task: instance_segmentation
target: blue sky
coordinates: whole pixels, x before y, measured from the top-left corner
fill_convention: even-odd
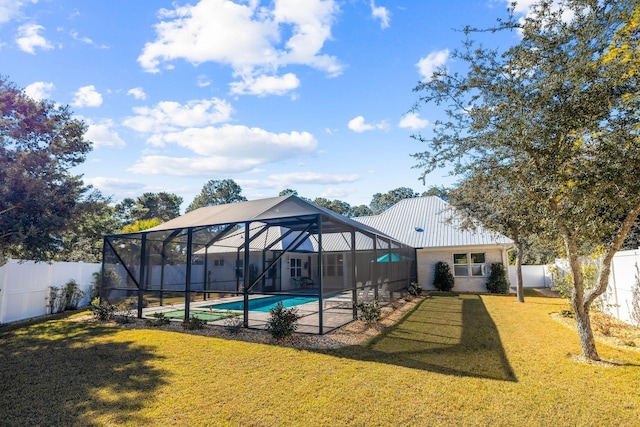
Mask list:
[[[89,125],[87,137],[95,147],[79,170],[85,180],[116,201],[148,192],[170,191],[182,196],[186,207],[209,179],[235,179],[248,199],[276,196],[284,188],[294,188],[302,197],[339,199],[354,205],[369,204],[372,194],[406,186],[422,193],[429,185],[449,185],[456,181],[443,170],[431,174],[424,187],[410,155],[427,148],[409,136],[418,132],[429,135],[433,121],[442,115],[436,107],[423,107],[417,115],[408,112],[418,96],[411,90],[437,66],[456,67],[450,56],[464,35],[457,30],[468,24],[484,28],[505,15],[506,0],[194,0],[188,1],[64,0],[0,0],[0,72],[35,98],[46,98],[68,106]],[[516,42],[514,34],[504,34],[491,39],[504,46]],[[525,13],[525,3],[517,11]]]

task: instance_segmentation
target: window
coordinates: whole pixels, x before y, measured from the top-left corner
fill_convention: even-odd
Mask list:
[[[454,264],[454,276],[468,276],[483,277],[486,275],[485,260],[485,253],[472,253],[470,254],[453,254]]]
[[[468,276],[468,269],[467,254],[454,254],[454,276]]]
[[[213,266],[216,267],[223,267],[224,265],[224,259],[214,259],[213,262]]]
[[[299,258],[291,258],[290,261],[290,276],[293,277],[301,277],[302,275],[302,260]]]
[[[485,276],[485,253],[470,253],[471,263],[471,272],[472,276]]]
[[[328,277],[339,277],[344,275],[343,267],[343,254],[328,254],[324,256],[323,271],[324,275]]]

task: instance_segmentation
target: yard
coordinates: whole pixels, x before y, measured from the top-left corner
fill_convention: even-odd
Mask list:
[[[440,295],[428,297],[394,327],[365,344],[333,350],[316,351],[222,339],[154,329],[130,329],[58,319],[16,328],[0,328],[0,425],[276,425],[353,426],[476,425],[602,425],[635,426],[640,418],[640,351],[597,344],[602,357],[618,364],[597,366],[577,362],[569,356],[580,352],[577,334],[550,317],[550,313],[560,311],[566,303],[556,298],[528,297],[526,304],[517,304],[512,296]]]

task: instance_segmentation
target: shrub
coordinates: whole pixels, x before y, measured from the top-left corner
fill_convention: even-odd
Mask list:
[[[241,330],[244,325],[244,321],[242,317],[231,312],[232,311],[227,311],[227,317],[223,319],[222,324],[233,334],[238,334]]]
[[[503,294],[507,294],[509,290],[509,285],[506,277],[506,273],[502,263],[492,263],[490,269],[490,273],[486,285],[487,289],[490,293]]]
[[[363,302],[356,304],[358,311],[358,319],[365,321],[368,323],[373,323],[379,321],[381,316],[381,309],[377,300],[372,301],[374,302]]]
[[[131,319],[137,316],[137,298],[128,298],[116,306],[116,312],[114,318],[117,323],[125,324],[130,323]]]
[[[59,293],[59,289],[58,287],[50,286],[49,288],[48,305],[49,310],[49,314],[53,314],[59,311],[59,296],[58,291]]]
[[[434,280],[433,282],[434,286],[437,290],[449,292],[454,286],[454,278],[452,274],[449,266],[447,262],[439,261],[435,266]]]
[[[408,287],[408,293],[413,296],[419,296],[422,292],[422,288],[420,284],[416,282],[411,282],[409,286]]]
[[[106,301],[100,302],[100,298],[96,298],[91,301],[90,308],[95,318],[101,321],[105,321],[109,320],[113,317],[116,307]]]
[[[72,278],[60,291],[60,305],[63,310],[76,310],[78,306],[80,301],[85,294],[79,287],[77,283]]]
[[[271,316],[267,322],[266,329],[275,339],[280,340],[292,335],[296,331],[298,326],[297,322],[302,317],[298,315],[298,309],[294,307],[288,309],[284,307],[282,302],[278,302],[276,307],[270,309],[269,312]]]
[[[191,315],[191,318],[183,322],[183,328],[186,330],[199,330],[203,329],[206,325],[206,320],[200,319],[195,316],[196,315]]]
[[[170,319],[166,317],[164,313],[158,312],[154,312],[151,316],[155,319],[147,319],[144,323],[148,326],[152,326],[157,327],[170,324]]]

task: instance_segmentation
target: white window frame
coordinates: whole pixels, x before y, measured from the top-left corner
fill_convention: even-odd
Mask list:
[[[298,278],[302,277],[302,259],[300,258],[290,258],[289,263],[290,273],[290,277],[294,278]]]
[[[486,252],[481,252],[465,253],[459,252],[452,254],[453,262],[453,269],[454,277],[486,277]],[[472,262],[474,258],[479,255],[482,255],[483,262]],[[456,263],[456,259],[459,259],[464,257],[465,262]]]

